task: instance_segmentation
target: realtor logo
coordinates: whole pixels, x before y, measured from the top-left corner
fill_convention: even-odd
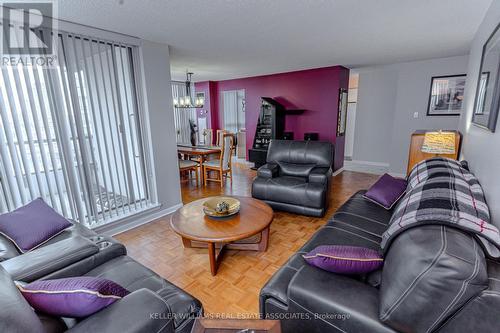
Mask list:
[[[0,1],[1,32],[0,30],[1,47],[0,52],[2,66],[9,65],[30,65],[49,66],[53,65],[56,58],[57,35],[55,15],[55,2],[50,0],[40,1],[14,1],[16,0],[4,1]]]

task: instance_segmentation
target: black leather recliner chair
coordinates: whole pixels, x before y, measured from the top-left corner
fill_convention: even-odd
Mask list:
[[[305,215],[319,217],[324,215],[327,209],[328,197],[332,172],[331,166],[333,161],[333,145],[328,142],[303,141],[273,140],[269,146],[267,157],[267,163],[258,169],[257,176],[252,183],[252,196],[268,203],[275,209]]]

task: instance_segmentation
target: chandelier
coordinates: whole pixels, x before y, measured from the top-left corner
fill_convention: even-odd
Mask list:
[[[194,73],[186,71],[186,79],[185,83],[186,89],[186,96],[180,96],[178,99],[176,98],[173,99],[173,103],[175,108],[203,108],[204,104],[204,93],[196,94],[194,101],[194,105],[193,103],[191,91],[191,78]]]

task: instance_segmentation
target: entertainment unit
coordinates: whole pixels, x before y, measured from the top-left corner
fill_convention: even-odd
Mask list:
[[[261,108],[254,138],[252,149],[249,149],[249,161],[255,164],[254,168],[258,168],[266,163],[266,159],[268,147],[272,139],[282,139],[284,135],[285,119],[285,108],[279,103],[272,98],[262,97],[261,100]]]

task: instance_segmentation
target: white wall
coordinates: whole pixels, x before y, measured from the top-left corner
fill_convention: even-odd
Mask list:
[[[142,48],[142,53],[144,68],[144,81],[146,89],[146,95],[149,114],[150,132],[152,143],[152,149],[154,158],[155,174],[158,197],[158,201],[165,210],[181,203],[180,181],[179,177],[175,127],[171,85],[169,51],[168,45],[144,41]]]
[[[354,136],[353,160],[358,161],[387,164],[388,165],[390,157],[390,153],[389,149],[392,137],[392,126],[395,109],[395,103],[397,95],[397,70],[389,66],[379,67],[359,70],[358,97],[357,101],[355,131]]]
[[[399,175],[406,174],[407,160],[411,133],[418,129],[458,129],[459,117],[455,116],[426,116],[431,80],[432,76],[463,74],[467,72],[468,56],[442,58],[365,68],[355,69],[359,74],[358,103],[357,101],[353,162],[347,163],[347,167],[366,171],[381,172],[388,172]],[[418,118],[414,118],[414,112],[418,112]]]
[[[487,13],[474,38],[469,58],[468,71],[469,75],[466,84],[464,101],[465,105],[465,112],[461,118],[459,128],[464,134],[464,140],[462,153],[463,157],[469,161],[471,170],[478,178],[485,192],[487,201],[489,205],[493,221],[496,225],[500,227],[500,126],[497,121],[496,133],[492,133],[488,131],[471,124],[475,96],[483,45],[500,22],[500,1],[494,1]]]

